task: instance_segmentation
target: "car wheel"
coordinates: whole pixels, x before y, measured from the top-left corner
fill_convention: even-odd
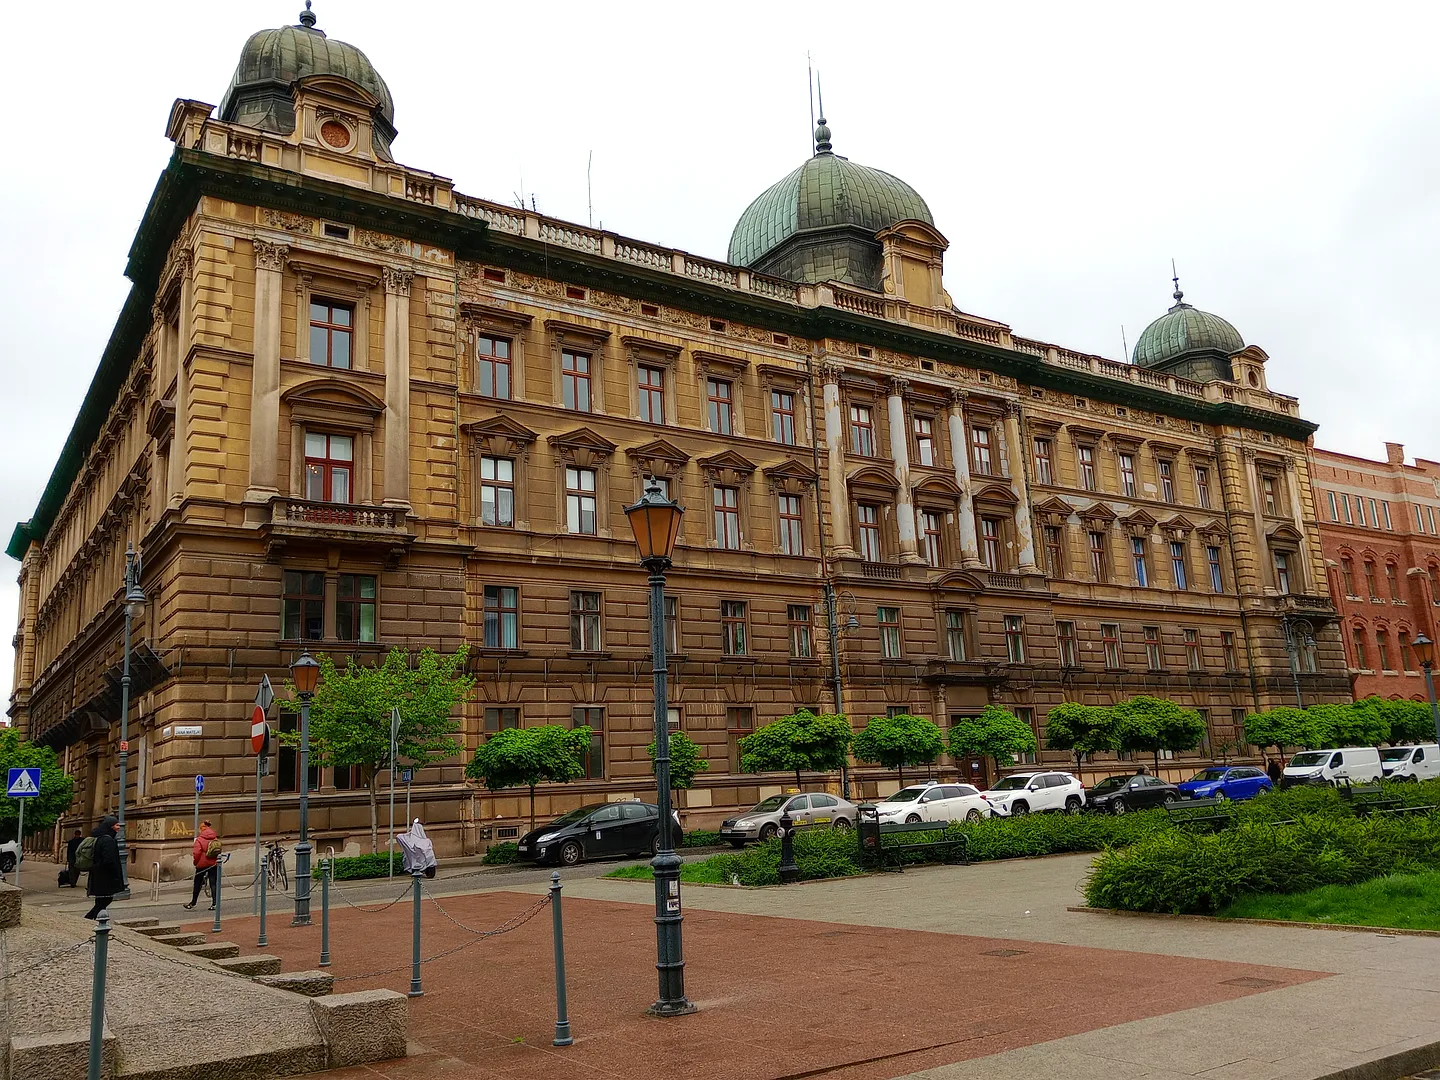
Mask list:
[[[1173,792],[1167,792],[1163,798],[1163,803],[1167,806],[1177,801],[1177,795]]]
[[[1222,801],[1228,801],[1231,797],[1223,790],[1221,790],[1216,792],[1215,799]]]
[[[1125,814],[1129,809],[1124,800],[1120,798],[1116,798],[1111,802],[1109,807],[1111,814],[1116,816]]]
[[[562,845],[558,853],[559,861],[566,866],[574,866],[583,861],[583,850],[580,844],[574,841],[569,841]]]
[[[16,863],[16,858],[14,853],[6,852],[0,855],[0,873],[9,873],[15,869]]]
[[[1065,804],[1065,811],[1069,814],[1079,814],[1082,809],[1082,804],[1081,800],[1078,796],[1072,795],[1067,798]]]
[[[906,823],[919,823],[922,819],[919,814],[912,813],[906,817]]]
[[[851,827],[851,823],[848,819],[841,817],[837,817],[832,822],[832,830],[848,831]]]
[[[733,849],[742,849],[744,846],[744,840],[731,839],[729,842]]]
[[[758,839],[762,842],[770,840],[778,834],[778,826],[770,822],[761,828]]]
[[[972,808],[966,813],[966,822],[977,822],[982,820],[982,815],[979,809]]]
[[[1020,801],[1013,804],[1011,808],[1011,816],[1024,816],[1030,814],[1030,807],[1025,801]]]

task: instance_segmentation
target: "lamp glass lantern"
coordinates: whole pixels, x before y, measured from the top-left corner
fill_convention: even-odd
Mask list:
[[[138,584],[132,584],[127,590],[125,596],[125,603],[127,612],[133,620],[137,620],[143,615],[148,599],[147,595]]]
[[[308,697],[312,695],[318,685],[320,674],[320,665],[307,650],[290,666],[292,678],[297,691],[301,696]]]
[[[666,497],[657,483],[652,481],[639,501],[625,510],[636,539],[642,565],[657,561],[669,564],[678,540],[683,508]]]
[[[1412,647],[1419,662],[1425,668],[1430,668],[1434,661],[1435,643],[1421,632],[1412,642]]]

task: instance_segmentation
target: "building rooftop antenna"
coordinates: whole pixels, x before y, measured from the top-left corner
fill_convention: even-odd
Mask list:
[[[815,111],[814,76],[810,53],[807,49],[807,78],[809,93],[810,117],[809,135],[812,145],[812,155],[814,151]]]
[[[593,194],[591,184],[591,169],[593,165],[593,149],[589,151],[589,157],[587,161],[587,188],[588,222],[589,226],[593,228],[594,224],[593,205]]]
[[[1130,352],[1128,346],[1128,342],[1126,338],[1125,328],[1122,323],[1121,327],[1122,337],[1122,356],[1127,362],[1130,357]]]

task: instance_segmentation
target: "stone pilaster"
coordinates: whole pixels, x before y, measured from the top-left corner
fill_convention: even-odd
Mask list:
[[[830,479],[829,492],[833,546],[833,554],[838,557],[854,557],[846,475],[844,422],[839,383],[841,369],[831,362],[820,365],[827,465]]]
[[[947,422],[956,484],[961,490],[958,513],[958,528],[962,566],[971,569],[984,568],[979,552],[977,528],[974,511],[969,464],[970,449],[966,435],[964,405],[967,396],[964,390],[954,389]]]
[[[277,493],[279,435],[281,306],[283,273],[289,251],[288,247],[257,240],[255,244],[255,292],[254,337],[250,419],[249,470],[246,502],[264,502]]]
[[[1040,573],[1036,562],[1028,483],[1024,462],[1024,449],[1021,442],[1020,407],[1018,402],[1012,401],[1007,403],[1004,424],[1005,435],[1009,456],[1009,465],[1011,489],[1016,499],[1015,522],[1018,558],[1018,568],[1021,573]]]
[[[414,273],[408,270],[386,267],[383,272],[385,297],[384,342],[385,399],[385,427],[383,492],[385,504],[409,508],[410,502],[410,397],[409,328],[410,296]]]
[[[918,552],[916,519],[911,490],[908,451],[908,432],[906,426],[905,395],[908,391],[908,382],[897,377],[890,380],[887,408],[890,448],[894,475],[897,483],[896,506],[896,519],[901,562],[919,564],[925,562]]]

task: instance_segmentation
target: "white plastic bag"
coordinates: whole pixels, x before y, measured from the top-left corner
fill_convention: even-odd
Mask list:
[[[404,870],[409,873],[423,872],[429,878],[435,877],[437,863],[434,853],[433,844],[426,835],[420,819],[415,819],[409,831],[398,835],[396,841],[402,850]]]

